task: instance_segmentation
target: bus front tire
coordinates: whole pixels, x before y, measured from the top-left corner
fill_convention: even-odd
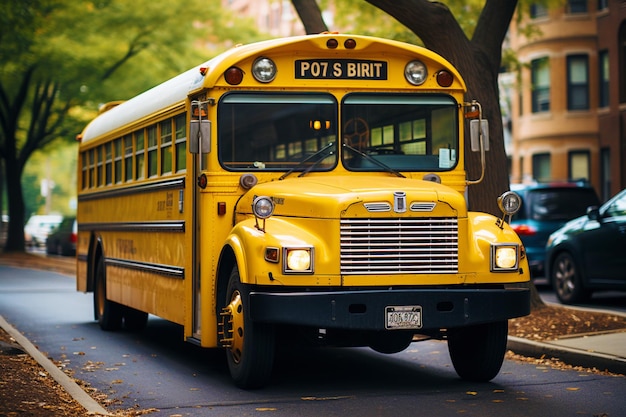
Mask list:
[[[274,358],[275,338],[273,326],[267,324],[253,322],[247,313],[248,301],[241,283],[238,269],[236,265],[232,271],[228,283],[225,304],[222,314],[222,319],[225,341],[227,361],[230,373],[235,385],[244,389],[250,389],[261,388],[269,382],[273,365]]]
[[[123,307],[119,304],[109,300],[106,297],[106,272],[104,262],[101,258],[96,265],[96,281],[94,291],[94,309],[95,317],[99,324],[102,330],[112,331],[120,329],[122,325],[123,313]]]
[[[462,379],[475,382],[487,382],[494,378],[500,371],[506,351],[508,328],[508,321],[497,322],[450,329],[448,331],[448,348],[453,365],[457,373]]]

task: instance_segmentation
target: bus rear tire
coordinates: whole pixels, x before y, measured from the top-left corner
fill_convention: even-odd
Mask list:
[[[487,382],[494,378],[500,371],[506,351],[508,328],[508,321],[498,321],[500,322],[489,323],[448,330],[448,348],[453,365],[457,373],[462,379],[475,382]]]
[[[111,331],[120,329],[122,325],[123,313],[123,306],[106,298],[106,272],[104,262],[101,257],[96,264],[95,276],[94,299],[94,309],[95,317],[99,324],[102,330]]]
[[[262,323],[256,323],[251,320],[247,311],[248,307],[248,300],[240,279],[238,267],[234,266],[230,276],[226,294],[225,307],[222,312],[223,327],[225,334],[230,340],[226,349],[227,362],[231,376],[236,386],[245,389],[261,388],[268,383],[272,372],[274,358],[275,338],[273,326]]]
[[[123,315],[124,327],[128,330],[134,332],[138,332],[142,330],[146,327],[148,319],[148,313],[129,307],[125,306],[123,309]]]

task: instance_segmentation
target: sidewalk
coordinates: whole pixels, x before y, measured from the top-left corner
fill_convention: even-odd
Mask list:
[[[510,336],[508,338],[507,348],[517,354],[524,356],[538,358],[555,358],[570,365],[597,369],[626,375],[626,330],[600,332],[571,336],[563,336],[556,340],[545,341],[541,342]],[[626,317],[626,314],[618,312],[593,309],[592,311]],[[584,310],[581,308],[571,308],[575,310]]]

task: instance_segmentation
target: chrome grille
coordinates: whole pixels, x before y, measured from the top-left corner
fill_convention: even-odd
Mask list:
[[[392,219],[343,219],[340,224],[341,232],[341,274],[352,274],[377,275],[384,274],[411,274],[458,273],[458,223],[456,218],[394,218]]]

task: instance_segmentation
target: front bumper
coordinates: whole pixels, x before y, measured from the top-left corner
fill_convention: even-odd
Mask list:
[[[437,289],[406,289],[310,292],[291,292],[285,293],[257,291],[253,290],[249,293],[250,318],[255,321],[270,323],[352,330],[385,330],[385,307],[390,306],[420,306],[422,310],[422,330],[461,327],[471,325],[505,320],[530,314],[530,288],[495,289],[469,288]]]

